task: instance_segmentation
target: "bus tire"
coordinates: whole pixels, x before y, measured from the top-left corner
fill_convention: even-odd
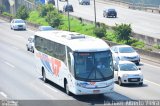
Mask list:
[[[65,79],[65,85],[64,83],[65,87],[64,85],[65,89],[65,93],[68,95],[70,95],[69,86],[68,87],[68,83]]]
[[[46,84],[47,80],[46,75],[44,68],[42,68],[42,79]]]

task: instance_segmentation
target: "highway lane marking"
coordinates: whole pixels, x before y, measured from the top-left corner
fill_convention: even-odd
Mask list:
[[[55,89],[54,89],[51,87],[45,84],[43,84],[43,85],[52,90],[55,92],[59,92]]]
[[[10,63],[6,61],[4,61],[4,63],[13,68],[15,68],[15,66]]]
[[[155,85],[159,86],[160,88],[160,84],[158,84],[156,83],[145,79],[144,81],[146,81]]]
[[[159,68],[160,68],[160,67],[153,65],[145,63],[142,64],[147,65],[148,65],[152,67]]]
[[[3,97],[7,98],[7,96],[4,92],[0,92],[0,93]]]
[[[22,39],[24,39],[24,37],[18,35],[15,37]]]
[[[19,50],[19,48],[15,46],[12,46],[13,49]]]

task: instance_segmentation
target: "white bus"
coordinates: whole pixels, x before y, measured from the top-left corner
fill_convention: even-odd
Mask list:
[[[103,94],[105,93],[112,92],[114,87],[114,76],[113,63],[112,54],[109,46],[103,40],[93,37],[73,32],[54,30],[56,31],[40,31],[35,33],[35,50],[36,64],[38,72],[42,75],[43,79],[45,82],[48,80],[52,81],[58,85],[64,88],[66,93],[68,94],[72,93],[76,95],[98,94]]]

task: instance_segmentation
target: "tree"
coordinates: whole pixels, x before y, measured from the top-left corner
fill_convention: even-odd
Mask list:
[[[56,10],[53,6],[52,4],[47,4],[45,5],[40,5],[39,10],[40,16],[45,17],[46,16],[48,12],[55,11]]]
[[[130,40],[131,33],[132,31],[130,23],[129,25],[125,24],[121,24],[121,25],[116,24],[115,30],[117,37],[118,40],[126,40],[128,44],[129,39]]]
[[[24,20],[28,18],[29,17],[29,13],[28,9],[24,6],[20,6],[22,7],[18,8],[16,15],[16,17]]]
[[[95,27],[95,30],[94,28],[93,32],[97,37],[101,38],[105,37],[106,33],[106,28],[105,24],[103,24],[97,23],[97,26],[99,27]]]
[[[5,6],[4,5],[0,5],[0,14],[5,10]]]
[[[61,14],[57,13],[59,12],[55,10],[56,11],[51,11],[47,13],[46,20],[49,24],[49,25],[53,27],[57,27],[62,24],[62,18]]]

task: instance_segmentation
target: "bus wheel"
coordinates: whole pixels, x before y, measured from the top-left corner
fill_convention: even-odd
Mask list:
[[[42,78],[45,83],[47,82],[46,74],[44,69],[42,69],[42,77],[44,78]]]
[[[69,82],[65,81],[65,91],[67,95],[70,95],[69,86],[68,88],[68,83]]]

